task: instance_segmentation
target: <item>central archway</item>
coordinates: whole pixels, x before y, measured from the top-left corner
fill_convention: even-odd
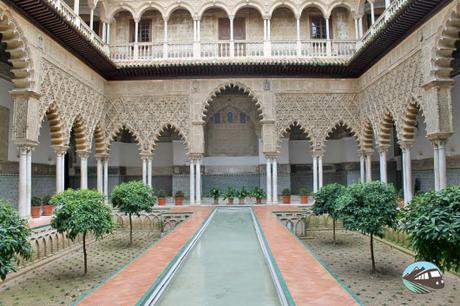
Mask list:
[[[262,153],[261,112],[260,106],[251,91],[234,85],[221,88],[217,93],[208,100],[204,119],[206,123],[204,129],[205,149],[204,160],[203,193],[207,194],[211,188],[216,187],[222,190],[231,187],[238,189],[259,187],[264,185],[261,174],[265,160]]]

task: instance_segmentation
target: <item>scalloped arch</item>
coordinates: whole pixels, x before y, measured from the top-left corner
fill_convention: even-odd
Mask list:
[[[296,120],[291,120],[291,121],[284,124],[280,131],[279,129],[277,140],[277,146],[279,149],[281,142],[281,140],[291,128],[292,127],[299,127],[304,135],[306,136],[310,145],[313,146],[312,131],[309,130]]]
[[[158,138],[161,134],[161,133],[167,129],[171,129],[177,132],[180,137],[181,137],[186,149],[186,153],[187,155],[190,150],[188,139],[185,133],[178,127],[175,124],[171,123],[165,123],[159,128],[155,131],[155,136],[154,145],[155,147],[158,139]]]
[[[33,90],[34,84],[34,76],[33,61],[27,40],[24,36],[20,27],[17,23],[8,9],[1,4],[0,5],[0,32],[2,35],[2,41],[6,43],[6,50],[10,55],[8,62],[10,62],[13,68],[11,70],[14,75],[13,81],[16,90]]]
[[[453,7],[452,11],[448,14],[438,31],[436,42],[432,52],[433,52],[431,62],[432,67],[431,72],[431,76],[433,80],[442,80],[451,81],[450,75],[452,71],[451,63],[454,60],[453,55],[456,43],[460,38],[460,1],[456,1],[456,3]]]
[[[262,115],[262,119],[266,118],[266,114],[264,112],[262,101],[250,88],[242,83],[236,81],[234,82],[229,82],[221,84],[214,89],[208,96],[204,102],[201,111],[201,118],[205,118],[207,110],[210,104],[217,95],[220,94],[228,88],[237,88],[241,90],[249,97],[255,102],[256,108]]]
[[[359,149],[360,147],[361,149],[360,143],[360,139],[359,128],[349,124],[345,121],[342,119],[340,119],[333,124],[329,126],[329,127],[326,131],[325,136],[324,134],[320,140],[321,142],[321,147],[324,148],[329,137],[332,132],[337,128],[341,126],[350,131]]]

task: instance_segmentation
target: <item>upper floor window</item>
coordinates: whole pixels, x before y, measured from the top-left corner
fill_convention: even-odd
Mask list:
[[[233,114],[232,112],[228,112],[227,115],[227,123],[233,123]]]
[[[214,120],[214,124],[220,124],[221,122],[220,113],[215,113],[214,115],[213,122]]]
[[[314,39],[325,39],[327,38],[326,29],[326,23],[325,19],[321,16],[312,16],[310,17],[311,21],[311,38]],[[332,31],[329,32],[332,33]]]
[[[151,28],[152,28],[150,19],[144,19],[139,22],[138,29],[138,42],[150,42],[151,40]],[[131,20],[130,23],[130,41],[133,42],[135,41],[135,24],[133,20]]]
[[[245,124],[247,120],[247,118],[246,113],[242,112],[240,114],[240,122],[241,124]]]

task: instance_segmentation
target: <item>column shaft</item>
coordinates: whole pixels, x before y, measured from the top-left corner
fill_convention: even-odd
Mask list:
[[[366,182],[371,182],[372,180],[372,163],[371,156],[370,154],[366,154]]]
[[[318,159],[318,190],[320,190],[323,186],[323,165],[322,156],[319,156]]]
[[[406,181],[404,185],[405,187],[405,198],[406,204],[410,202],[412,199],[412,183],[411,162],[411,153],[409,148],[404,149],[404,166],[405,172],[404,177],[405,175],[405,181]]]
[[[386,151],[381,151],[380,154],[380,178],[381,182],[386,183],[388,182],[387,175],[387,163],[386,159],[387,155]]]
[[[434,175],[435,187],[435,191],[439,191],[440,190],[439,175],[439,151],[438,146],[436,142],[433,143],[434,150],[434,154],[433,158],[434,164]]]
[[[359,35],[359,31],[358,18],[354,18],[355,26],[355,36],[356,40],[359,40],[360,36]]]
[[[196,204],[200,204],[201,202],[201,168],[200,159],[197,159],[196,162],[196,200]]]
[[[273,165],[272,171],[273,181],[273,185],[272,189],[273,193],[272,199],[273,203],[278,203],[278,181],[278,174],[277,159],[273,159],[272,162],[272,167]]]
[[[446,142],[444,140],[440,140],[438,145],[439,151],[438,157],[439,161],[438,163],[439,169],[439,189],[441,190],[446,188],[447,186],[447,174],[446,153],[445,146]]]
[[[90,10],[90,26],[91,30],[93,30],[94,20],[94,8]]]
[[[271,203],[272,201],[272,180],[271,182],[272,177],[271,170],[271,160],[268,158],[266,162],[266,187],[267,203]]]
[[[194,160],[190,160],[190,178],[189,176],[190,184],[190,204],[194,204],[195,202],[195,169]]]
[[[365,160],[364,155],[360,155],[360,179],[361,183],[364,183],[365,181]]]
[[[106,198],[106,203],[108,203],[108,195],[109,197],[108,190],[108,161],[106,158],[103,162],[103,170],[104,174],[103,185],[103,192]]]
[[[97,191],[101,193],[103,193],[103,162],[99,157],[97,160]]]
[[[32,192],[32,150],[28,150],[27,153],[27,201],[29,208],[31,204]]]
[[[147,161],[144,157],[142,160],[142,175],[143,183],[146,184],[147,184]]]
[[[325,18],[326,24],[326,39],[329,40],[330,40],[330,24],[329,20],[330,20],[329,18]]]
[[[374,24],[375,22],[375,16],[374,3],[372,2],[368,2],[370,3],[371,11],[371,24]]]
[[[152,187],[152,160],[150,157],[147,161],[147,185],[150,187]]]
[[[318,191],[318,160],[316,156],[313,156],[313,191],[316,192]]]
[[[30,201],[28,204],[27,193],[27,185],[28,181],[27,176],[27,149],[25,148],[19,147],[19,172],[18,205],[18,209],[20,217],[25,218],[30,218]]]
[[[74,0],[74,5],[73,9],[76,15],[79,15],[79,5],[80,7],[79,2],[81,0]]]
[[[84,190],[88,188],[88,182],[87,161],[87,157],[85,156],[80,156],[80,180],[80,188]]]
[[[164,20],[164,35],[163,52],[163,56],[164,58],[168,58],[168,21],[166,20]]]

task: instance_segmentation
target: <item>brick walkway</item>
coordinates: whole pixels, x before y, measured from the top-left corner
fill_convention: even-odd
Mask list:
[[[193,215],[181,224],[144,254],[135,260],[121,271],[98,288],[81,302],[80,305],[134,305],[155,281],[161,273],[186,242],[192,237],[214,208],[211,207],[177,207],[169,211],[188,211],[193,212]]]
[[[298,210],[298,208],[280,205],[278,206],[260,206],[254,207],[255,213],[273,254],[296,305],[325,305],[329,306],[338,305],[355,305],[357,304],[350,294],[335,279],[289,231],[286,227],[281,224],[273,213],[273,211]]]

